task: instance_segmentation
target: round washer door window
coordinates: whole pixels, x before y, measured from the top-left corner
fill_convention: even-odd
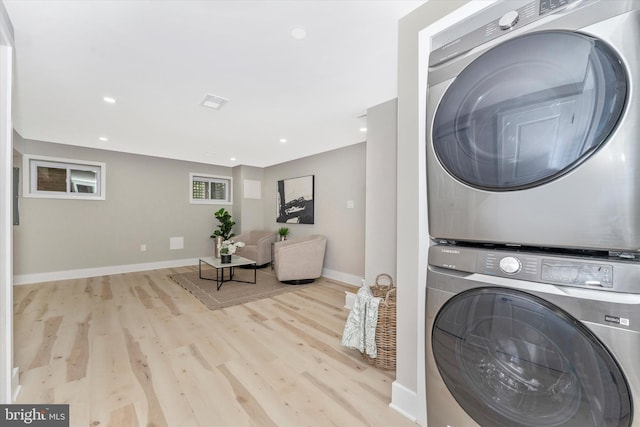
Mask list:
[[[550,181],[570,171],[584,161],[606,141],[622,115],[628,88],[627,76],[621,60],[609,46],[598,39],[577,33],[561,31],[546,31],[516,37],[493,48],[475,59],[453,80],[440,101],[433,120],[432,136],[433,148],[442,166],[455,178],[473,187],[494,191],[508,191],[534,187]]]
[[[617,427],[630,426],[632,421],[632,405],[629,387],[619,366],[607,349],[592,332],[561,309],[536,296],[520,291],[501,288],[478,288],[458,294],[446,303],[435,318],[432,334],[432,346],[435,362],[446,386],[463,409],[481,426],[506,427]]]

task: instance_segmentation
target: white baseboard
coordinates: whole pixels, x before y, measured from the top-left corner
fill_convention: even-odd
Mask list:
[[[199,264],[197,258],[188,259],[172,260],[148,263],[122,265],[73,270],[18,275],[14,275],[13,280],[13,285],[20,285],[38,283],[52,281],[84,278],[116,274],[144,271],[159,269],[181,267]]]
[[[349,274],[329,269],[323,268],[322,272],[322,276],[351,285],[355,286],[360,287],[362,282],[362,277]],[[358,291],[356,289],[354,292]]]
[[[394,381],[392,384],[392,401],[388,406],[393,409],[413,422],[417,422],[417,415],[419,406],[417,400],[417,393]]]
[[[352,292],[345,291],[345,308],[350,310],[353,306],[357,290],[362,284],[364,279],[361,277],[328,269],[324,268],[322,271],[322,276],[331,279],[355,286]]]
[[[356,296],[356,292],[351,292],[345,291],[345,303],[344,308],[351,310],[353,307]]]
[[[18,275],[13,275],[13,285],[20,285],[47,282],[51,281],[75,279],[143,271],[188,266],[198,264],[198,258],[192,258],[188,259],[170,260],[150,263],[132,264],[82,269]],[[359,287],[362,281],[361,277],[329,269],[323,269],[322,276],[351,285]]]

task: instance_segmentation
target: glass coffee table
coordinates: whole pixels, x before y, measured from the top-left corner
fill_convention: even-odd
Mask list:
[[[199,258],[199,279],[216,281],[217,290],[220,290],[223,283],[230,281],[256,284],[256,262],[252,260],[238,256],[233,255],[230,263],[222,263],[220,258],[212,257]],[[254,276],[253,281],[239,280],[234,279],[235,267],[239,267],[241,266],[253,266]],[[202,272],[202,263],[214,268],[216,273],[215,278],[203,277]],[[226,268],[228,277],[225,279],[225,270]]]

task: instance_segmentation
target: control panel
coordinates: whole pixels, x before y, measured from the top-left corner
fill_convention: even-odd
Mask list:
[[[594,263],[587,263],[571,261],[563,261],[543,259],[542,264],[541,278],[543,282],[558,284],[562,284],[578,286],[589,286],[611,288],[613,285],[612,281],[613,277],[613,268],[611,265]]]
[[[430,247],[429,253],[429,265],[470,274],[480,274],[541,283],[623,292],[640,293],[640,263],[636,261],[626,261],[610,258],[588,257],[554,254],[544,251],[525,251],[479,247],[469,247],[443,244]],[[617,277],[617,283],[614,283],[614,269]]]
[[[580,0],[540,0],[539,14],[542,15],[552,12],[558,9],[568,5],[568,4],[573,3]]]
[[[497,252],[488,252],[480,256],[479,267],[484,269],[484,273],[541,282],[545,283],[585,287],[609,288],[613,287],[613,266],[608,264],[589,261],[580,261],[564,259],[547,258],[543,256],[522,254],[508,255]]]
[[[501,15],[474,30],[452,40],[445,40],[441,34],[434,36],[434,41],[442,37],[442,44],[430,53],[429,66],[434,66],[467,52],[475,47],[499,37],[507,32],[534,22],[551,14],[562,10],[572,3],[584,2],[593,0],[536,0],[505,12]],[[523,4],[520,2],[515,4]]]

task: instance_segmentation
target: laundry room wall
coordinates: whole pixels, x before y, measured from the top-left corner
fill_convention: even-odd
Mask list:
[[[399,22],[398,77],[398,200],[397,223],[397,248],[398,320],[397,347],[397,369],[392,391],[392,407],[414,419],[421,425],[426,425],[426,417],[424,337],[427,253],[430,242],[427,221],[425,133],[424,129],[427,57],[431,35],[491,4],[496,0],[452,0],[448,1],[429,1]]]

